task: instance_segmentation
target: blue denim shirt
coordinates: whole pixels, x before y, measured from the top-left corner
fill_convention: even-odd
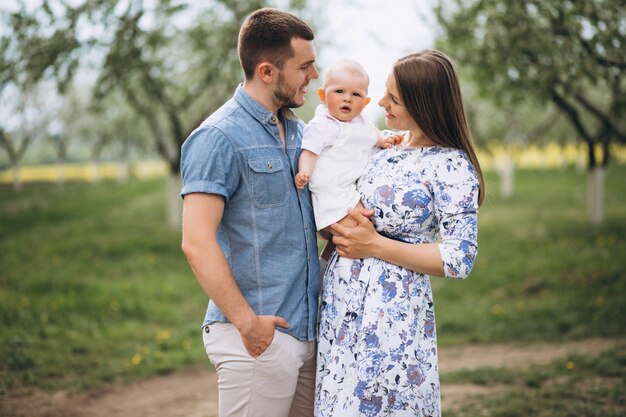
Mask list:
[[[304,125],[290,109],[282,109],[280,116],[285,128],[285,145],[280,138],[278,127],[270,112],[252,98],[239,85],[233,97],[207,119],[187,138],[182,147],[181,169],[183,184],[181,196],[198,192],[222,195],[225,200],[225,207],[217,238],[239,287],[247,301],[258,315],[275,315],[285,318],[289,324],[289,329],[276,328],[301,340],[314,340],[316,336],[319,276],[316,235],[311,199],[308,189],[298,190],[294,184]],[[210,300],[203,325],[211,323],[229,321]]]

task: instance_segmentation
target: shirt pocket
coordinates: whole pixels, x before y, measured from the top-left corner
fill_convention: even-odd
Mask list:
[[[263,158],[248,159],[250,191],[252,199],[255,205],[262,208],[283,206],[287,201],[289,194],[287,174],[282,160],[274,157],[261,157]]]

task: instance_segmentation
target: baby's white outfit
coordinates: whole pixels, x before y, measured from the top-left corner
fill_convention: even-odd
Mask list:
[[[316,165],[309,182],[317,230],[320,230],[346,216],[348,208],[355,207],[360,200],[360,194],[356,188],[356,181],[362,175],[373,147],[379,136],[379,132],[373,124],[367,121],[360,115],[349,122],[343,122],[331,117],[324,105],[320,105],[316,108],[315,117],[305,126],[302,144],[302,148],[319,155]]]

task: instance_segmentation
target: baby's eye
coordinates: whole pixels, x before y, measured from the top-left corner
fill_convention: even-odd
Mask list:
[[[353,93],[353,96],[358,97],[360,97],[363,96],[359,93]]]
[[[338,89],[334,91],[337,92],[335,93],[341,94],[345,91],[341,89]]]

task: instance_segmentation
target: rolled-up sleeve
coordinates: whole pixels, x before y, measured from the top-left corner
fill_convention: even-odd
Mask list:
[[[467,277],[471,271],[478,251],[477,234],[477,223],[479,184],[475,170],[469,161],[465,157],[447,158],[437,167],[433,187],[441,241],[439,248],[443,264],[445,277],[462,279]]]
[[[203,126],[195,130],[186,140],[182,146],[181,153],[181,164],[182,186],[181,197],[193,193],[205,193],[222,195],[227,203],[238,186],[240,176],[237,172],[236,152],[228,139],[219,129],[209,126]]]

